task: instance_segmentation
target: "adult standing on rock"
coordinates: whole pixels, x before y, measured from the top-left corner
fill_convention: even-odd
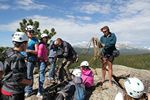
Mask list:
[[[70,65],[78,60],[78,56],[76,52],[70,43],[69,43],[65,41],[60,38],[57,38],[55,41],[55,46],[56,44],[59,48],[60,52],[62,52],[62,54],[57,55],[57,58],[64,58],[60,67],[60,71],[59,78],[62,82],[64,79],[63,73],[60,73],[63,72],[63,68],[65,71],[67,80],[71,80],[71,75],[69,71],[69,68],[68,68]]]
[[[114,59],[113,52],[113,51],[117,49],[115,48],[116,40],[116,35],[114,33],[110,32],[109,27],[107,26],[105,26],[100,29],[101,31],[105,35],[101,36],[100,41],[100,45],[101,43],[100,47],[102,47],[102,53],[101,51],[102,58],[101,56],[102,64],[102,81],[100,82],[102,85],[105,80],[106,70],[106,66],[108,66],[109,82],[109,86],[112,87],[112,64]]]

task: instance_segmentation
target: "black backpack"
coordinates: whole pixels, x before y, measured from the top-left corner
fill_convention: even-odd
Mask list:
[[[86,92],[85,87],[82,83],[75,83],[71,81],[68,83],[69,84],[65,86],[62,90],[58,92],[58,97],[57,95],[56,100],[85,100],[86,96]]]
[[[12,78],[11,79],[12,75],[14,76],[18,74],[20,74],[18,68],[19,70],[20,66],[16,66],[17,62],[18,59],[22,59],[22,62],[24,58],[21,58],[24,56],[21,56],[21,55],[17,53],[18,52],[12,49],[14,48],[10,48],[6,49],[4,52],[3,50],[3,55],[5,59],[4,62],[4,66],[3,70],[4,74],[3,81],[2,79],[3,82],[9,79],[10,79],[14,80]],[[17,79],[19,77],[13,77]],[[14,72],[16,74],[13,74]]]
[[[4,59],[4,67],[3,72],[4,70],[4,75],[8,74],[11,70],[11,63],[15,58],[17,56],[14,50],[12,49],[14,48],[9,48],[5,50],[4,50],[2,54],[2,55]]]

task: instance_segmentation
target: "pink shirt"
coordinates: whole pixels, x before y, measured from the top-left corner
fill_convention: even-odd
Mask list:
[[[82,69],[82,73],[81,77],[83,81],[83,83],[86,87],[90,87],[94,85],[94,77],[93,73],[91,69]]]
[[[40,43],[38,47],[38,58],[40,58],[39,61],[47,61],[48,59],[48,51],[45,44],[44,43]]]

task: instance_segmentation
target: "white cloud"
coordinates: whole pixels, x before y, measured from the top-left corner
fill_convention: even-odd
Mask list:
[[[68,19],[64,18],[57,18],[37,15],[28,17],[31,18],[40,22],[40,27],[41,29],[45,29],[46,28],[50,30],[53,26],[56,29],[57,33],[56,37],[55,35],[54,38],[54,39],[57,37],[61,37],[66,40],[72,43],[79,43],[83,41],[87,41],[87,44],[93,36],[97,36],[98,38],[103,34],[99,32],[99,28],[105,25],[106,25],[110,26],[110,30],[115,33],[116,33],[118,39],[118,43],[129,43],[133,45],[141,46],[145,46],[150,47],[149,44],[150,40],[149,37],[150,27],[149,29],[150,23],[149,3],[150,4],[148,1],[143,2],[143,3],[140,1],[135,1],[137,2],[127,3],[125,7],[125,8],[120,7],[117,9],[123,9],[116,15],[120,17],[115,19],[107,21],[101,21],[96,23],[92,23],[86,24],[83,22],[77,21],[81,18],[86,19],[86,16],[77,16],[67,15]],[[12,31],[14,32],[19,25],[18,24],[20,20],[13,22],[6,25],[4,25],[0,24],[0,31],[6,31],[6,28],[8,31]],[[131,17],[130,15],[135,14],[134,12],[138,12],[139,8],[138,9],[138,4],[140,8],[140,12],[137,14]],[[132,9],[133,10],[128,14],[125,10],[129,11]],[[132,5],[135,5],[134,8],[130,7]],[[89,19],[90,21],[90,17],[87,17],[87,21]],[[126,8],[126,7],[128,7],[130,8]],[[124,12],[124,16],[123,14]]]
[[[18,8],[26,10],[37,9],[41,10],[47,7],[46,5],[39,4],[35,2],[32,1],[34,0],[19,0],[17,1],[16,1],[18,5]]]
[[[8,32],[15,32],[16,30],[19,26],[19,24],[20,20],[16,20],[18,21],[15,21],[11,23],[3,25],[0,24],[0,31],[4,31],[4,33],[7,29]]]
[[[10,8],[10,6],[5,4],[0,4],[0,10],[6,10]]]
[[[85,16],[76,16],[70,15],[66,15],[66,17],[70,18],[68,19],[77,20],[81,20],[82,22],[82,20],[86,21],[90,21],[91,19],[91,17]]]
[[[140,15],[143,14],[143,16],[146,15],[150,15],[150,8],[149,4],[150,6],[150,1],[148,0],[143,0],[145,1],[141,0],[137,1],[138,0],[130,0],[132,1],[128,1],[124,6],[121,6],[117,9],[119,9],[120,13],[121,16],[130,17],[134,17],[136,14],[138,17],[139,13]]]
[[[99,13],[103,13],[104,14],[109,13],[111,9],[110,8],[109,4],[102,4],[94,2],[93,3],[89,2],[85,2],[81,4],[79,8],[76,9],[80,9],[81,12],[84,12],[90,14]]]
[[[85,16],[77,16],[78,19],[83,20],[90,21],[91,19],[91,17]]]
[[[97,23],[90,24],[78,23],[77,24],[75,20],[64,19],[62,18],[56,18],[43,16],[36,15],[34,16],[28,17],[31,18],[40,22],[40,27],[43,31],[46,28],[50,30],[53,26],[56,30],[58,35],[54,36],[54,40],[57,37],[61,37],[66,40],[72,43],[80,42],[85,41],[90,41],[93,36],[95,37],[97,36],[98,38],[103,34],[99,32],[99,28],[105,25],[106,25],[110,26],[110,30],[112,30],[112,32],[115,32],[118,38],[118,42],[121,43],[124,41],[127,43],[131,43],[134,45],[142,45],[144,41],[145,42],[149,43],[149,36],[150,28],[149,30],[150,22],[149,17],[144,17],[140,16],[133,18],[128,18],[124,19],[116,20],[109,22],[110,21]],[[9,29],[9,30],[14,32],[19,25],[20,20],[19,20],[6,25],[0,25],[0,31],[4,31],[5,29]]]

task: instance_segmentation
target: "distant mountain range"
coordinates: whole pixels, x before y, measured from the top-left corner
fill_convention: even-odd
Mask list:
[[[132,45],[118,43],[116,46],[117,49],[119,49],[121,54],[124,55],[129,55],[144,54],[148,54],[146,53],[150,54],[150,48],[141,48],[130,46]],[[81,42],[83,43],[79,43],[73,44],[73,45],[76,51],[80,54],[86,53],[91,54],[93,54],[93,48],[92,44],[85,42]]]

